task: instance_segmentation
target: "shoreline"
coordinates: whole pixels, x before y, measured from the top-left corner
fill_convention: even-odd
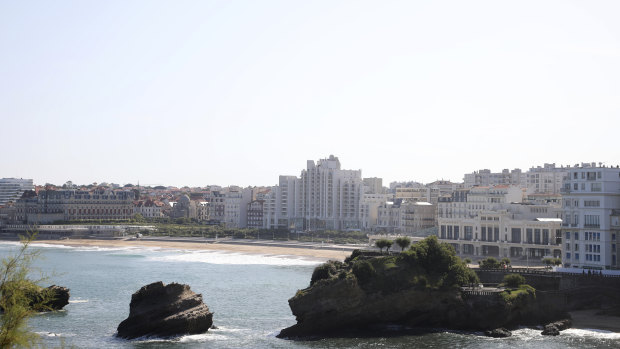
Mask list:
[[[569,312],[573,323],[571,327],[573,329],[596,330],[602,330],[616,333],[620,333],[620,317],[605,315],[597,315],[596,313],[600,311],[596,309],[590,309],[586,310],[577,310]]]
[[[322,249],[316,246],[301,246],[290,244],[284,244],[272,245],[265,243],[241,243],[222,241],[216,243],[205,241],[170,241],[139,239],[68,239],[64,240],[37,240],[33,242],[34,245],[41,244],[69,246],[72,247],[153,247],[165,249],[170,249],[216,251],[234,253],[279,256],[289,256],[300,257],[320,261],[335,260],[342,261],[351,254],[352,249],[343,247],[342,250],[331,249]]]

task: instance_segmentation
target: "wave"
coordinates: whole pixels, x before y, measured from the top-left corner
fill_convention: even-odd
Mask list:
[[[576,329],[572,328],[561,332],[562,334],[566,334],[577,337],[581,337],[588,338],[588,337],[600,339],[609,339],[620,340],[620,333],[605,330],[593,329]]]
[[[244,254],[228,252],[214,251],[186,251],[178,254],[150,257],[153,261],[195,262],[214,264],[241,265],[263,265],[286,266],[313,266],[321,263],[320,261],[305,259],[297,257],[285,255],[270,255]]]
[[[76,335],[72,333],[63,333],[45,332],[34,332],[38,335],[42,337],[59,337],[57,338],[64,337],[73,337]]]
[[[84,300],[80,299],[76,300],[70,300],[69,302],[70,304],[79,303],[88,303],[89,301],[88,299]]]

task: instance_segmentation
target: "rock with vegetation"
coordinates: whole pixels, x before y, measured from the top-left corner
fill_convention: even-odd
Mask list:
[[[67,287],[53,285],[46,288],[40,288],[28,294],[31,300],[30,303],[34,310],[39,311],[53,311],[60,310],[69,303],[70,291]]]
[[[400,325],[404,328],[420,327],[431,328],[435,327],[481,331],[526,324],[531,319],[538,324],[542,323],[536,301],[535,290],[526,284],[493,293],[481,292],[475,288],[467,290],[461,286],[477,285],[479,281],[476,275],[455,253],[450,244],[440,243],[434,235],[415,244],[400,254],[390,256],[356,250],[343,262],[330,261],[316,268],[308,288],[299,291],[289,301],[290,307],[297,320],[296,324],[279,332],[279,338],[311,338],[333,336],[340,336],[349,331],[363,331],[368,334],[382,326]]]
[[[212,325],[212,314],[203,302],[201,295],[191,291],[188,285],[173,283],[165,285],[160,281],[144,286],[132,295],[129,317],[119,324],[116,336],[127,339],[132,339],[142,337],[170,337],[187,334],[197,334],[206,332]]]

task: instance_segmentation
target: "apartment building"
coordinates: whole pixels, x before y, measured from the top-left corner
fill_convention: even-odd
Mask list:
[[[533,167],[526,173],[528,193],[540,193],[559,194],[563,186],[563,182],[567,174],[567,169],[563,167],[556,167],[555,163],[550,164],[546,163],[543,166]]]
[[[0,206],[4,206],[10,202],[14,202],[18,200],[23,194],[26,190],[34,190],[33,179],[2,178],[0,181]]]
[[[563,189],[563,200],[564,219],[563,223],[564,249],[564,262],[567,266],[592,269],[601,269],[618,268],[617,246],[618,232],[618,210],[620,210],[620,167],[603,167],[594,163],[582,163],[581,165],[568,168],[568,173]]]

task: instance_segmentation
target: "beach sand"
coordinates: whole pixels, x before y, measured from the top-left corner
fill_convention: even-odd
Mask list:
[[[605,330],[620,333],[620,317],[603,315],[595,315],[600,310],[581,310],[577,311],[571,311],[570,314],[572,318],[573,322],[573,328],[584,329],[594,329]]]
[[[209,250],[236,253],[268,255],[287,255],[324,261],[329,260],[337,260],[342,261],[352,253],[349,251],[342,251],[319,249],[287,247],[232,244],[228,244],[224,242],[216,243],[207,243],[185,242],[163,241],[133,240],[108,240],[86,239],[68,239],[66,240],[38,240],[34,243],[40,243],[57,245],[72,246],[109,247],[157,247],[167,249],[198,250]]]

